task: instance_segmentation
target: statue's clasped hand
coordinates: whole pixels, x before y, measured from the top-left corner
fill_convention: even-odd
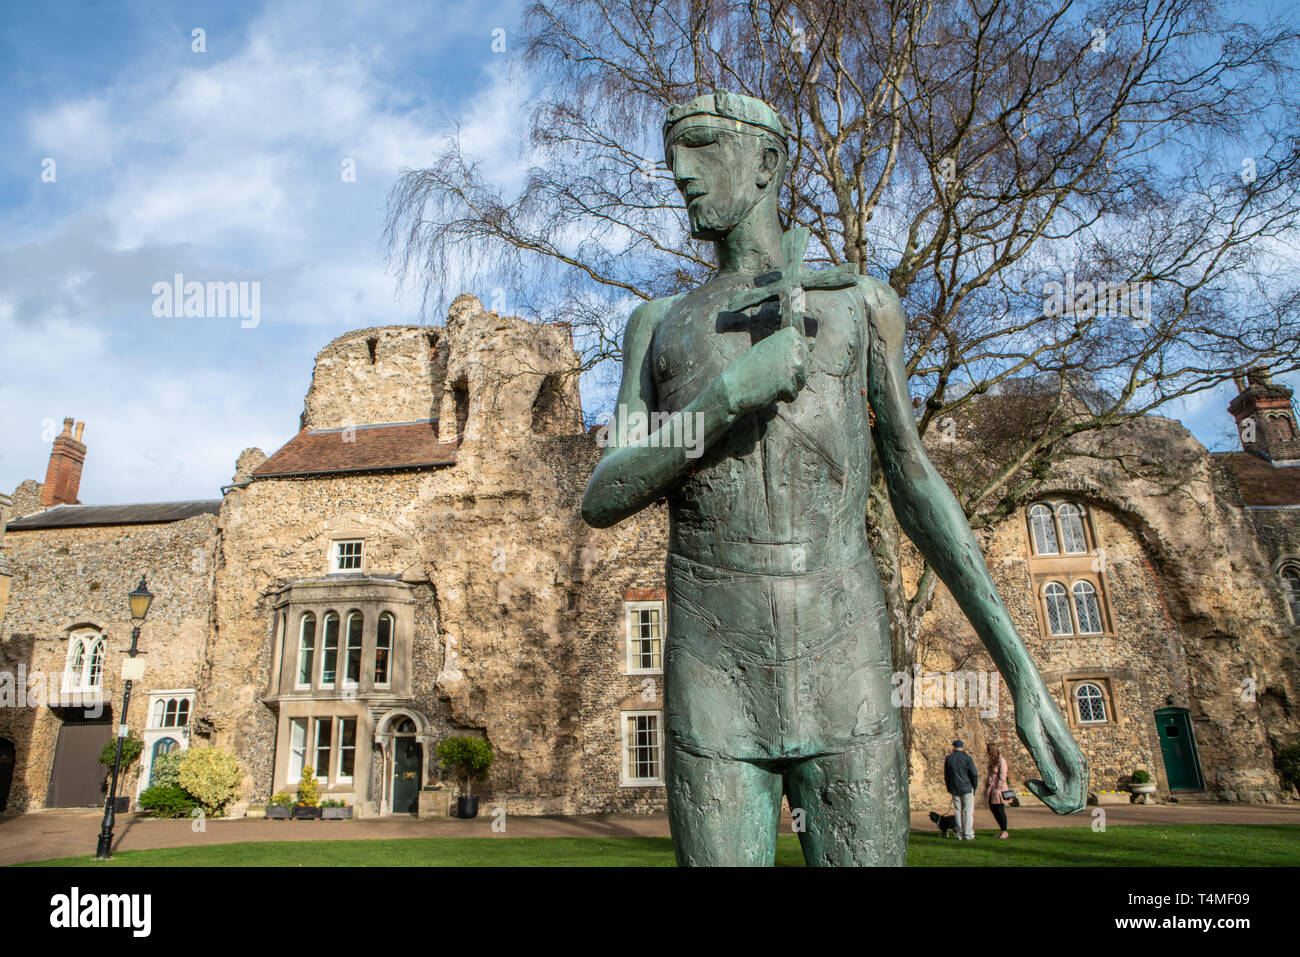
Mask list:
[[[722,373],[730,411],[738,415],[762,408],[776,401],[792,402],[806,384],[809,352],[805,339],[795,327],[783,328],[759,341],[744,355],[732,362]]]

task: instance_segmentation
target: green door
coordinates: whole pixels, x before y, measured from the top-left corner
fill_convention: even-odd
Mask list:
[[[1154,712],[1169,790],[1203,790],[1204,784],[1188,710],[1180,708],[1167,708]]]
[[[416,813],[418,809],[418,798],[421,776],[422,758],[420,746],[414,737],[400,737],[394,739],[393,813]]]

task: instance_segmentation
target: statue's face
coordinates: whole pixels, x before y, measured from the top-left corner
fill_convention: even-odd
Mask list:
[[[686,206],[692,237],[697,239],[718,240],[726,236],[755,204],[771,174],[764,175],[765,142],[759,137],[732,133],[702,125],[695,125],[672,132],[667,159]]]

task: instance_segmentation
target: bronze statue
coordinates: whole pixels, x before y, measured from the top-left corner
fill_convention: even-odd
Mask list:
[[[610,442],[585,491],[582,514],[593,527],[609,527],[664,496],[669,503],[668,622],[664,656],[665,769],[671,828],[678,862],[685,865],[772,864],[783,790],[805,821],[800,837],[808,864],[904,865],[910,807],[899,714],[891,699],[890,635],[885,600],[865,530],[872,436],[900,525],[935,568],[977,631],[1013,695],[1018,733],[1044,776],[1031,790],[1059,814],[1085,806],[1087,765],[1007,613],[959,505],[926,456],[915,426],[903,360],[904,314],[890,286],[847,267],[810,272],[802,266],[809,233],[780,229],[777,200],[787,165],[787,125],[770,106],[754,98],[719,92],[671,109],[664,127],[666,158],[686,203],[692,236],[715,243],[718,275],[689,293],[640,305],[627,322],[617,416],[661,423],[655,433]],[[692,417],[704,451],[673,440],[682,423],[662,416]]]

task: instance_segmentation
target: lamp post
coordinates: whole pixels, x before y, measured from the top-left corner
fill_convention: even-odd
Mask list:
[[[137,648],[140,631],[154,597],[147,587],[146,578],[142,575],[138,587],[128,595],[133,625],[131,644],[127,652],[128,659],[123,662],[124,692],[122,712],[116,735],[116,748],[110,787],[97,846],[96,860],[106,860],[110,857],[115,819],[115,798],[124,740],[128,732],[127,717],[133,679],[143,678],[143,661],[138,667],[133,659],[144,653]]]

